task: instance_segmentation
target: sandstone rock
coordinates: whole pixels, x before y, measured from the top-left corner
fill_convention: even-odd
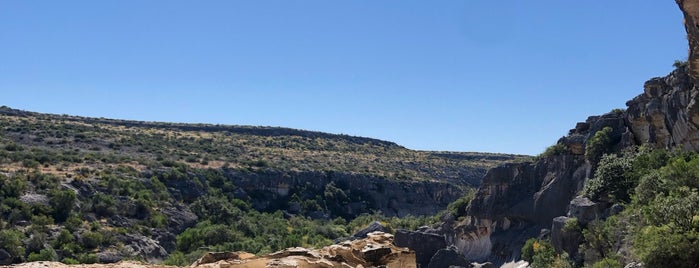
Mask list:
[[[438,250],[446,248],[446,241],[443,235],[415,231],[401,230],[396,231],[394,243],[396,246],[408,248],[415,251],[417,264],[421,267],[427,267],[429,264],[431,259]]]
[[[458,252],[456,247],[451,246],[444,249],[438,250],[436,254],[432,257],[427,268],[438,268],[454,266],[465,267],[470,267],[469,261],[462,255]]]
[[[377,267],[400,268],[418,268],[415,259],[415,253],[406,248],[395,247],[392,243],[393,235],[380,232],[368,233],[366,238],[352,241],[346,241],[317,250],[301,248],[291,248],[261,256],[254,256],[248,253],[235,252],[229,253],[208,253],[190,267],[211,268],[222,268],[251,267],[255,268],[272,267],[295,267],[316,268],[339,267]]]
[[[220,261],[224,261],[243,260],[251,258],[256,255],[250,253],[244,252],[208,252],[195,262],[192,266],[199,266],[205,264],[215,263]]]

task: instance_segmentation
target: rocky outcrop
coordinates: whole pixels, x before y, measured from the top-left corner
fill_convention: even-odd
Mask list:
[[[417,264],[421,267],[427,267],[429,264],[433,256],[440,250],[446,248],[447,244],[443,235],[420,231],[396,230],[395,239],[394,243],[396,246],[409,248],[415,251]]]
[[[292,248],[261,256],[255,256],[245,253],[219,253],[215,256],[211,254],[206,255],[192,265],[192,267],[212,268],[227,267],[233,268],[238,267],[300,267],[315,268],[338,267],[378,267],[401,268],[416,268],[415,253],[406,248],[402,248],[392,245],[393,235],[380,232],[369,233],[366,239],[347,241],[316,250],[301,248]]]
[[[605,212],[607,204],[592,201],[588,198],[583,196],[579,196],[571,200],[569,207],[567,215],[578,220],[580,224],[585,225],[597,219],[601,219],[605,218]]]
[[[292,197],[296,196],[299,200],[313,199],[317,196],[323,196],[327,197],[328,211],[316,213],[318,217],[334,218],[339,216],[349,218],[353,218],[363,213],[370,213],[378,211],[387,216],[432,215],[446,207],[449,203],[463,195],[465,191],[463,188],[447,182],[435,181],[419,181],[397,180],[379,177],[356,174],[332,172],[284,172],[273,170],[268,170],[258,173],[244,173],[233,170],[226,170],[224,175],[242,190],[238,195],[250,197],[253,208],[263,211],[285,210],[289,211],[296,210]],[[326,196],[326,192],[335,193],[331,196]]]
[[[378,221],[373,221],[373,222],[363,229],[359,231],[358,231],[351,236],[350,240],[354,240],[366,238],[369,233],[378,232],[390,233],[390,230]]]
[[[250,268],[285,267],[323,268],[338,267],[376,267],[399,268],[418,268],[415,259],[415,253],[406,248],[398,247],[392,244],[393,235],[380,232],[374,232],[367,235],[365,239],[344,242],[319,249],[291,248],[260,256],[244,252],[217,252],[207,253],[189,267],[194,268],[228,268],[245,267]],[[175,266],[148,264],[130,261],[109,264],[92,264],[68,265],[56,262],[32,262],[0,267],[29,268],[142,268],[175,268]]]
[[[684,21],[689,47],[689,53],[688,60],[690,68],[690,73],[694,81],[699,77],[699,1],[695,0],[676,0],[676,2],[680,8],[684,16]]]
[[[689,73],[692,67],[681,66],[665,77],[650,79],[644,86],[644,93],[627,102],[627,111],[615,111],[599,116],[593,116],[580,123],[558,142],[568,149],[563,153],[541,157],[532,162],[505,164],[489,170],[468,209],[468,216],[453,233],[450,239],[468,259],[493,261],[499,263],[518,258],[519,250],[526,238],[520,235],[526,233],[533,238],[541,228],[551,228],[552,220],[559,216],[577,217],[584,224],[613,212],[608,203],[596,203],[584,198],[574,199],[582,189],[587,178],[592,177],[596,163],[592,162],[585,155],[586,148],[591,138],[599,131],[609,126],[612,130],[607,152],[618,152],[628,146],[646,144],[660,148],[680,148],[699,152],[699,94]],[[679,1],[681,6],[694,8],[699,6],[688,3],[697,1]],[[698,36],[688,29],[690,40]],[[692,53],[689,57],[699,63]]]

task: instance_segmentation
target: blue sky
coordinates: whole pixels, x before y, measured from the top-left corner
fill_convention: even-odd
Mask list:
[[[370,137],[393,141],[410,149],[538,154],[586,117],[625,107],[625,102],[641,92],[644,80],[671,72],[673,60],[686,58],[687,48],[681,13],[672,0],[559,1],[481,0],[440,1],[376,0],[338,1],[325,0],[231,1],[5,1],[0,3],[0,105],[40,112],[137,120],[280,126]]]

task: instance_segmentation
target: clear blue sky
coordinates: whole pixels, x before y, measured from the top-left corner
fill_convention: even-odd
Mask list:
[[[686,58],[687,48],[681,13],[672,0],[619,0],[611,1],[509,0],[409,1],[405,0],[203,1],[24,1],[1,0],[0,5],[0,105],[40,112],[138,120],[279,126],[363,136],[389,140],[412,149],[460,151],[478,151],[538,154],[586,117],[625,107],[625,101],[641,93],[644,80],[669,73],[673,60]]]

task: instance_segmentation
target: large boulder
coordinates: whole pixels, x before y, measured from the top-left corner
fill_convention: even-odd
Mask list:
[[[578,253],[578,248],[583,239],[581,231],[578,224],[576,223],[577,219],[563,216],[553,218],[553,222],[551,230],[551,241],[554,248],[558,253],[564,252],[568,253],[571,257],[575,258]],[[569,224],[569,228],[565,226]]]
[[[450,246],[450,247],[443,249],[438,250],[436,254],[432,257],[427,268],[438,268],[455,266],[462,267],[470,267],[469,261],[462,255],[458,252],[456,247]]]
[[[417,264],[421,267],[426,267],[429,265],[430,261],[437,251],[446,248],[446,241],[444,236],[438,234],[416,231],[401,230],[396,231],[394,243],[397,246],[402,247],[406,247],[414,251],[415,251]]]
[[[583,196],[579,196],[570,201],[568,213],[568,217],[575,218],[578,220],[580,224],[585,225],[592,221],[605,218],[605,211],[608,206],[604,203],[591,201],[589,198]]]

